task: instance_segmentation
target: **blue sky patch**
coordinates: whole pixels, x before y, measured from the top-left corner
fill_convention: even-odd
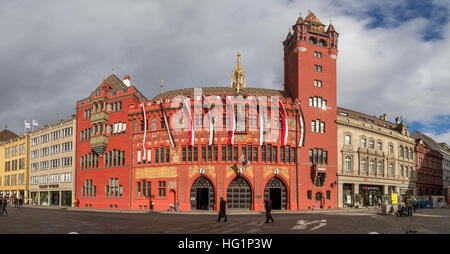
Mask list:
[[[442,29],[448,21],[448,9],[443,6],[434,5],[431,1],[407,1],[407,4],[400,4],[396,5],[392,8],[384,4],[378,4],[370,7],[370,9],[363,14],[373,20],[366,26],[369,28],[373,28],[384,27],[389,28],[396,27],[405,22],[418,18],[425,18],[431,23],[422,31],[424,40],[426,41],[439,39],[443,39],[442,34]]]

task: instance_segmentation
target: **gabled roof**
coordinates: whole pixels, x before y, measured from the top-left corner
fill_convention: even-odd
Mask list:
[[[285,41],[289,41],[290,40],[292,36],[291,32],[288,32],[288,33],[286,37]]]
[[[9,141],[7,140],[13,139],[19,137],[18,135],[6,129],[0,132],[0,142]]]
[[[313,12],[309,11],[309,13],[307,17],[305,19],[306,23],[307,22],[315,23],[323,25],[319,19],[317,18]]]
[[[433,149],[439,149],[440,147],[439,142],[438,144],[435,140],[428,136],[422,133],[415,130],[410,136],[416,139],[417,139],[421,138],[425,143]]]
[[[123,83],[123,81],[113,74],[112,74],[104,80],[103,81],[101,85],[97,87],[97,88],[95,91],[101,90],[102,86],[105,84],[112,90],[117,90],[125,88],[129,88],[128,87],[127,85]]]
[[[333,25],[331,23],[328,27],[327,32],[326,30],[327,34],[329,32],[336,32]]]

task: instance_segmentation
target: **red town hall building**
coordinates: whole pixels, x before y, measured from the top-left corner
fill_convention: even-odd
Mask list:
[[[181,210],[205,209],[216,210],[221,196],[228,202],[228,209],[241,209],[264,210],[264,198],[272,199],[273,209],[301,210],[337,208],[337,144],[336,66],[338,34],[330,23],[327,29],[311,11],[305,19],[299,17],[284,41],[284,90],[267,89],[246,87],[239,55],[231,87],[210,87],[181,89],[163,92],[148,100],[131,84],[128,75],[122,81],[114,75],[109,76],[89,97],[77,103],[77,129],[76,196],[81,200],[80,207],[144,210],[168,210],[171,204],[179,203]]]

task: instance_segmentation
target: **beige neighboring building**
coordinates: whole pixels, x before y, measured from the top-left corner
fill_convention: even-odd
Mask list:
[[[61,206],[71,206],[75,195],[75,180],[76,124],[76,120],[73,116],[70,120],[61,120],[57,123],[51,124],[31,133],[30,142],[30,180],[29,182],[30,200],[31,204]]]
[[[386,114],[379,117],[370,116],[365,114],[342,108],[338,108],[337,124],[338,128],[338,208],[355,206],[355,193],[363,197],[363,206],[373,206],[384,195],[395,193],[402,195],[408,193],[416,196],[416,170],[414,149],[415,145],[414,139],[409,136],[408,127],[398,117],[395,124],[386,121]]]

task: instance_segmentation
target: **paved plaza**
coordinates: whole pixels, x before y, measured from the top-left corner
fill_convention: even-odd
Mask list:
[[[297,212],[273,212],[275,223],[265,223],[265,214],[261,212],[247,211],[229,211],[228,216],[228,222],[217,222],[217,212],[184,212],[178,213],[160,212],[122,211],[100,211],[69,208],[63,209],[26,207],[22,210],[12,207],[8,207],[8,214],[0,216],[1,234],[66,234],[75,232],[79,234],[226,234],[346,234],[367,234],[371,233],[386,234],[403,234],[407,233],[432,234],[450,233],[450,209],[420,209],[411,217],[399,217],[392,215],[382,215],[379,210],[362,209]]]

